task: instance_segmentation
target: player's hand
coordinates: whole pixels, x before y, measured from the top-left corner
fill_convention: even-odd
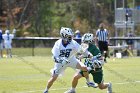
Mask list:
[[[99,58],[97,59],[99,60],[103,60],[105,58],[101,57]]]
[[[97,58],[96,55],[95,57],[94,55],[91,59],[92,63],[93,62],[98,59]]]
[[[102,62],[98,60],[94,60],[93,63],[93,67],[96,68],[101,68],[102,66]]]
[[[63,64],[61,65],[65,65],[70,62],[64,57],[63,57],[61,58],[60,59],[59,63]]]

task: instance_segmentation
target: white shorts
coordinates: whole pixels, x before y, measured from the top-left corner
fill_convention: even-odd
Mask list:
[[[0,50],[3,50],[3,43],[0,43]]]
[[[11,43],[4,43],[5,48],[7,49],[11,49],[12,48]]]
[[[76,67],[78,63],[82,66],[86,66],[84,64],[74,57],[72,59],[71,57],[70,63],[68,63],[65,65],[64,66],[60,63],[55,63],[52,74],[58,74],[58,75],[64,72],[67,67],[70,67],[74,69],[78,69]]]

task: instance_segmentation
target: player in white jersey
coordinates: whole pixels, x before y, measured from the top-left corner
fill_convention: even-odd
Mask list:
[[[2,35],[2,37],[4,41],[4,45],[7,52],[7,57],[12,57],[12,50],[11,52],[12,44],[11,46],[12,42],[13,37],[14,39],[14,34],[10,34],[9,30],[7,30],[6,29],[5,34]]]
[[[52,52],[55,63],[53,70],[52,76],[48,81],[47,86],[44,92],[44,93],[48,93],[48,91],[53,84],[55,80],[56,80],[60,73],[61,73],[68,67],[74,68],[75,69],[79,69],[83,71],[84,73],[85,79],[86,77],[87,82],[91,84],[91,81],[90,83],[88,75],[87,71],[88,71],[84,64],[77,59],[75,55],[80,48],[80,46],[76,41],[72,39],[73,37],[73,33],[71,29],[70,28],[62,27],[60,31],[61,39],[60,39],[55,42],[55,44],[52,49]],[[73,93],[75,93],[74,91]]]
[[[2,52],[3,50],[3,45],[2,34],[2,30],[0,28],[0,58],[4,57],[3,56]]]

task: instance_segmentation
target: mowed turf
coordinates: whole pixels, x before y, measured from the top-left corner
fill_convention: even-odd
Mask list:
[[[46,83],[47,81],[50,77],[50,69],[53,68],[54,63],[52,59],[51,54],[50,55],[44,56],[38,56],[30,57],[32,56],[24,57],[26,56],[22,57],[15,56],[12,58],[6,58],[0,59],[0,93],[43,93],[44,88],[46,87]],[[116,59],[112,58],[108,59],[108,63],[105,64],[103,68],[104,72],[104,82],[112,82],[113,88],[113,93],[140,93],[140,58],[136,57],[138,58],[130,58]],[[68,68],[65,72],[64,76],[60,77],[54,84],[51,88],[49,92],[50,93],[62,93],[71,87],[71,81],[73,76],[75,72],[72,68]],[[77,93],[106,93],[106,88],[105,90],[101,90],[87,87],[85,83],[85,79],[83,78],[79,80],[79,83],[77,87]]]

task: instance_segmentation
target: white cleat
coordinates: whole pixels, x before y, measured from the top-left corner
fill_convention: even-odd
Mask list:
[[[44,91],[43,93],[48,93],[48,91]]]
[[[109,83],[108,89],[107,93],[112,93],[112,83]]]
[[[90,82],[86,82],[87,86],[90,87],[97,88],[99,86],[95,84],[96,83]]]
[[[70,89],[71,90],[67,90],[66,92],[63,93],[77,93],[75,91]]]

